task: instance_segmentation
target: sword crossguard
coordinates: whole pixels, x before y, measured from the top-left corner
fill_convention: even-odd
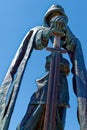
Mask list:
[[[47,47],[46,50],[53,52],[54,51],[65,54],[67,53],[67,51],[62,49],[58,48]]]

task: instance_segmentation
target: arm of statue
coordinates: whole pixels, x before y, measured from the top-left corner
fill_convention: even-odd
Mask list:
[[[66,48],[68,52],[71,62],[73,66],[72,69],[72,73],[75,74],[76,74],[77,70],[76,72],[76,61],[78,61],[78,66],[80,69],[80,71],[82,71],[85,65],[84,60],[82,49],[81,44],[78,38],[76,37],[75,36],[71,31],[69,27],[67,27],[66,34],[66,41],[65,39],[66,44]]]
[[[37,50],[41,50],[45,48],[46,46],[47,48],[48,43],[51,33],[51,29],[47,27],[42,27],[44,26],[40,27],[40,28],[37,32],[34,38],[34,48]]]
[[[65,47],[68,52],[70,59],[72,63],[73,66],[74,64],[74,56],[75,50],[77,43],[77,39],[70,29],[68,25],[65,32]]]
[[[21,45],[18,50],[18,52],[15,58],[14,59],[14,66],[13,64],[10,70],[11,76],[13,77],[15,73],[16,73],[19,66],[22,60],[23,59],[27,49],[27,47],[30,43],[31,44],[32,41],[32,49],[35,48],[36,50],[40,50],[46,47],[48,43],[51,31],[50,28],[45,27],[41,26],[38,26],[30,30],[24,38]],[[30,52],[31,54],[31,51]]]
[[[69,55],[72,65],[72,73],[73,75],[77,75],[77,72],[79,76],[81,71],[86,71],[82,69],[85,68],[84,57],[83,58],[83,53],[82,49],[81,44],[78,38],[76,37],[75,36],[71,31],[69,27],[67,27],[66,34],[66,41],[65,39],[66,45],[66,49]]]

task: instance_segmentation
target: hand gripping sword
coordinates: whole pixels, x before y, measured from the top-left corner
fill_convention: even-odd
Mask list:
[[[61,49],[60,48],[61,34],[56,35],[54,37],[54,41],[53,48],[47,47],[47,50],[52,52],[52,58],[50,64],[49,80],[48,83],[48,90],[47,95],[46,108],[44,120],[44,125],[43,130],[56,130],[56,117],[57,103],[58,91],[59,79],[60,63],[60,54],[62,53],[66,53],[66,51]]]

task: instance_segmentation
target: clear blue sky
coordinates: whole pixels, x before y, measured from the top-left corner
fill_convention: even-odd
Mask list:
[[[73,33],[78,37],[81,42],[85,60],[85,64],[87,65],[87,57],[86,59],[87,54],[86,49],[87,51],[87,0],[78,0],[80,1],[74,0],[30,0],[6,0],[0,0],[0,46],[1,44],[0,51],[0,84],[1,84],[3,80],[9,66],[16,52],[16,51],[20,44],[23,38],[30,28],[35,27],[35,26],[42,25],[43,20],[43,16],[47,9],[53,4],[59,4],[63,6],[67,15],[69,19],[69,25]],[[33,93],[33,92],[37,90],[37,87],[35,83],[35,79],[39,78],[45,74],[44,67],[45,61],[45,57],[47,53],[45,49],[42,51],[35,51],[33,52],[30,60],[28,63],[24,76],[21,87],[12,117],[10,125],[9,130],[15,130],[18,124],[21,120],[26,112],[27,108],[30,98]],[[65,130],[79,130],[79,126],[78,124],[76,112],[77,110],[77,100],[73,92],[72,85],[72,73],[69,77],[68,75],[69,84],[70,98],[70,102],[71,108],[67,110],[67,112],[66,125]]]

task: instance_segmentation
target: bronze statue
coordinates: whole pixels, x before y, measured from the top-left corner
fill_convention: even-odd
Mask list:
[[[67,78],[66,78],[70,71],[70,67],[69,62],[68,60],[64,58],[62,53],[68,53],[70,60],[72,64],[72,69],[71,71],[73,75],[73,88],[74,92],[77,97],[78,105],[77,111],[78,119],[80,125],[80,129],[83,130],[87,130],[87,78],[85,65],[81,46],[80,42],[71,31],[69,28],[68,23],[68,18],[64,10],[61,6],[57,5],[52,5],[45,14],[44,17],[44,22],[43,26],[38,26],[30,30],[25,37],[22,42],[9,68],[4,80],[0,89],[0,130],[8,130],[9,125],[11,116],[12,115],[17,96],[19,91],[20,85],[26,65],[29,58],[33,50],[34,49],[39,50],[43,50],[41,49],[46,48],[48,49],[46,50],[52,51],[50,55],[46,57],[46,63],[45,65],[46,75],[36,81],[37,83],[38,89],[32,96],[25,115],[21,122],[17,128],[17,130],[64,130],[66,114],[66,109],[70,107],[69,102],[69,96]],[[49,39],[52,41],[53,47],[53,48],[47,48],[47,47]]]

